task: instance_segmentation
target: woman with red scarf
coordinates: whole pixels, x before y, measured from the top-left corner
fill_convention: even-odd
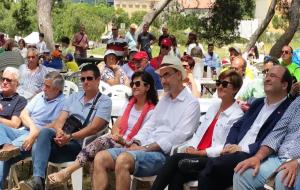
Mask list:
[[[63,183],[70,177],[73,172],[87,164],[91,164],[97,152],[107,149],[117,147],[123,147],[130,146],[132,138],[136,135],[142,126],[144,122],[150,118],[152,111],[157,103],[158,99],[157,93],[155,89],[154,81],[150,74],[146,72],[142,71],[138,71],[132,75],[132,79],[130,85],[132,89],[133,95],[130,100],[122,116],[117,119],[113,127],[112,126],[111,134],[104,135],[99,137],[92,142],[81,150],[73,164],[66,168],[48,176],[51,184]]]

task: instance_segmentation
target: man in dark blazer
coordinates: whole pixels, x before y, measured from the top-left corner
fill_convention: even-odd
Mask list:
[[[199,175],[198,186],[200,190],[222,190],[232,185],[232,180],[235,166],[240,162],[255,154],[258,150],[263,140],[272,130],[292,101],[292,99],[288,97],[288,92],[290,91],[292,83],[292,77],[287,69],[280,65],[277,65],[272,67],[266,75],[264,81],[264,89],[266,96],[265,98],[260,98],[256,100],[242,118],[234,124],[229,133],[221,156],[209,160],[204,170],[201,171]]]

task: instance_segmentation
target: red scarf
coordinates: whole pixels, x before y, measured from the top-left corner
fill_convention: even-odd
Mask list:
[[[140,129],[144,120],[144,119],[149,111],[153,109],[156,106],[149,102],[148,102],[143,106],[142,111],[137,121],[134,125],[131,131],[128,135],[126,140],[130,141],[137,133]],[[137,101],[135,97],[133,97],[129,102],[124,112],[122,117],[121,117],[119,130],[121,135],[124,136],[128,128],[128,121],[130,113],[130,112],[132,108],[136,102]]]

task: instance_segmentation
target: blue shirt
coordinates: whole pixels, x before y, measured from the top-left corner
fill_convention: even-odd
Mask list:
[[[144,70],[151,75],[153,79],[155,84],[156,90],[163,89],[160,79],[159,75],[155,72],[154,68],[149,64],[148,63]]]
[[[45,92],[42,92],[38,94],[27,104],[26,108],[29,113],[29,115],[35,124],[38,128],[41,128],[49,124],[57,118],[59,114],[63,107],[64,100],[64,96],[65,95],[61,94],[59,96],[52,100],[46,100],[44,93]]]
[[[212,57],[211,55],[207,53],[206,55],[205,53],[204,60],[204,65],[211,67],[219,68],[221,65],[219,57],[216,53],[213,53]]]
[[[294,100],[285,112],[281,119],[278,122],[271,133],[266,137],[262,144],[269,147],[275,151],[280,159],[295,159],[300,158],[300,148],[299,144],[300,132],[300,97],[298,97],[298,98]]]
[[[74,93],[69,96],[63,108],[63,111],[65,111],[69,113],[69,115],[73,115],[84,123],[85,119],[87,116],[89,112],[95,97],[88,102],[84,104],[84,92],[80,92]],[[109,122],[110,120],[111,113],[112,107],[112,103],[111,99],[107,96],[103,94],[102,94],[100,98],[98,99],[97,103],[88,123],[92,121],[95,116],[105,120],[105,121]]]

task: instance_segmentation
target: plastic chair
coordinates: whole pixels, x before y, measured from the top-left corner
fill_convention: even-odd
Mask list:
[[[128,99],[132,94],[132,92],[131,88],[125,85],[112,85],[114,86],[110,86],[110,88],[109,88],[102,93],[105,94],[112,98],[116,97],[120,98],[124,98]],[[101,81],[100,84],[101,86]]]
[[[151,184],[152,185],[156,177],[157,176],[143,177],[136,177],[132,175],[131,176],[131,185],[130,190],[137,190],[137,185],[139,181],[146,182],[150,182]]]
[[[72,189],[75,190],[82,190],[83,171],[82,167],[71,174]],[[83,147],[87,145],[97,138],[99,136],[106,134],[108,131],[108,125],[106,125],[105,128],[100,131],[96,134],[85,138],[83,142]],[[69,161],[71,162],[57,163],[49,162],[47,167],[52,166],[58,168],[58,170],[60,170],[69,166],[73,164],[75,162],[73,161]],[[48,178],[46,178],[46,180],[45,189],[48,190],[49,188]],[[64,184],[64,189],[67,190],[68,190],[67,183]],[[47,177],[49,174],[47,169],[47,171]]]
[[[99,86],[99,90],[102,94],[103,93],[106,91],[108,92],[108,89],[112,88],[110,87],[112,86],[107,83],[101,80]]]
[[[73,82],[66,80],[64,85],[63,94],[67,96],[68,96],[74,92],[78,92],[78,86]]]

